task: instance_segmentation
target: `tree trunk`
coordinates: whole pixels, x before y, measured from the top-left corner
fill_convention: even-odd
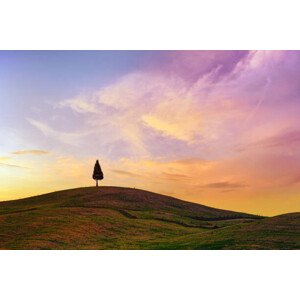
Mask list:
[[[96,187],[98,187],[98,180],[96,180]]]

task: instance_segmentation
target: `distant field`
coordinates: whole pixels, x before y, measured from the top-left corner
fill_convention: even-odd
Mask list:
[[[7,249],[300,249],[300,213],[294,213],[268,218],[242,213],[212,208],[141,190],[115,187],[90,187],[57,192],[15,201],[0,202],[0,249]]]

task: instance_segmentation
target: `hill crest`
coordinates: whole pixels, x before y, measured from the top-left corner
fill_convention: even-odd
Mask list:
[[[275,249],[282,248],[293,249],[300,248],[299,234],[300,226],[300,214],[291,214],[270,218],[265,218],[253,215],[214,208],[177,199],[172,197],[138,189],[115,187],[88,187],[55,192],[19,200],[0,202],[0,248],[5,249]]]

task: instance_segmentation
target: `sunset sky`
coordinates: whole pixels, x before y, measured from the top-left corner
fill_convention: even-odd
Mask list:
[[[290,212],[300,211],[300,51],[32,51],[0,51],[0,200],[8,200],[75,187],[95,185],[91,177],[95,160],[99,159],[105,179],[99,184],[140,188],[215,207],[265,215],[273,215]]]

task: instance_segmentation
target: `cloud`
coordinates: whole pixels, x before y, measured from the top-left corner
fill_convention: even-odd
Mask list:
[[[201,113],[195,109],[194,103],[187,100],[187,99],[174,98],[174,99],[160,102],[151,113],[143,115],[142,120],[147,126],[155,130],[163,135],[183,141],[188,143],[196,140],[198,134],[201,133],[202,125],[204,117]]]
[[[11,160],[10,159],[10,157],[0,157],[0,167],[16,168],[24,169],[28,169],[28,167],[26,167],[14,164],[10,164],[2,162],[3,161]]]
[[[243,188],[248,186],[242,183],[234,182],[222,181],[220,182],[214,182],[203,185],[200,186],[206,188],[219,189],[230,189]]]
[[[55,105],[55,108],[59,108],[68,107],[72,109],[74,111],[78,113],[96,113],[97,111],[97,109],[93,102],[87,102],[85,98],[76,97],[78,98],[69,99],[62,101],[57,105]]]
[[[78,132],[67,132],[56,130],[51,127],[47,124],[43,122],[35,120],[31,118],[27,118],[27,120],[30,124],[43,133],[46,137],[50,137],[59,141],[64,144],[75,145],[77,145],[83,142],[83,138],[84,138],[93,132],[93,130],[90,130]]]
[[[41,150],[18,150],[20,151],[16,151],[12,152],[12,154],[17,155],[45,155],[50,153],[49,151]]]
[[[141,178],[145,176],[142,176],[142,175],[127,171],[115,169],[112,169],[111,172],[121,175],[125,176],[134,177],[139,177]]]
[[[156,54],[152,67],[127,74],[109,85],[89,93],[79,95],[71,99],[63,100],[56,107],[55,114],[65,115],[66,111],[62,109],[67,107],[77,114],[73,124],[82,126],[77,130],[70,128],[69,132],[55,129],[57,124],[50,125],[49,120],[38,121],[33,119],[27,120],[45,135],[66,144],[81,145],[89,144],[89,149],[95,152],[100,150],[109,158],[133,157],[141,159],[161,157],[166,157],[166,153],[173,158],[179,155],[192,156],[210,160],[216,158],[227,157],[239,143],[247,143],[253,126],[264,110],[264,103],[260,94],[264,91],[264,101],[269,101],[274,83],[279,84],[270,71],[279,69],[284,57],[281,52],[215,51],[177,51],[173,52],[160,52]],[[61,123],[69,118],[60,117]]]
[[[173,161],[173,163],[183,165],[203,165],[211,163],[211,161],[201,159],[197,158],[185,158],[187,159],[182,159]]]
[[[28,169],[28,167],[21,166],[12,164],[2,163],[0,161],[0,166],[3,167],[15,168]]]
[[[189,180],[193,179],[189,176],[184,174],[173,173],[163,172],[162,173],[161,177],[164,179],[175,181],[180,181]]]
[[[269,136],[258,139],[258,141],[251,142],[247,144],[237,146],[235,150],[238,152],[243,152],[249,150],[256,150],[263,149],[267,151],[273,148],[280,148],[292,150],[294,146],[300,146],[300,131],[296,129],[293,130],[285,131],[280,130],[280,132],[276,133],[271,136]]]
[[[299,144],[300,142],[300,130],[293,130],[295,131],[284,132],[286,133],[281,133],[265,139],[257,142],[257,143],[251,145],[249,146],[268,148],[275,147],[279,147],[283,146],[284,147],[288,147],[295,144]]]
[[[10,159],[10,157],[0,157],[0,161],[5,161]]]
[[[174,74],[181,77],[190,82],[195,82],[204,75],[211,72],[212,70],[216,70],[214,77],[214,81],[220,80],[225,76],[227,76],[234,71],[237,65],[247,59],[251,52],[247,51],[213,51],[163,51],[158,54],[159,59],[156,58],[153,62],[152,68],[161,72],[165,73],[169,76],[174,76]]]

